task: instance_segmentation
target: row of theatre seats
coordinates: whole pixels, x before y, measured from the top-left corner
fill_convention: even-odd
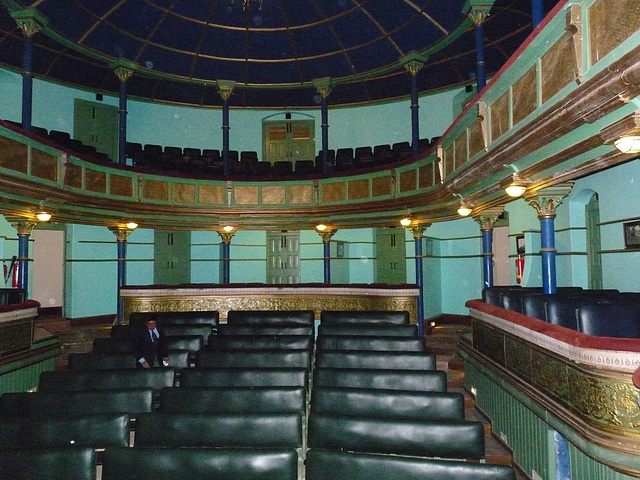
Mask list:
[[[108,155],[97,151],[95,147],[90,145],[85,144],[79,140],[71,138],[71,135],[67,132],[55,130],[48,130],[42,127],[36,126],[32,126],[29,132],[41,138],[42,140],[50,142],[60,147],[64,150],[83,156],[87,156],[97,160],[110,162],[111,160]],[[4,120],[5,123],[10,125],[17,129],[22,129],[21,123],[7,120]]]
[[[217,312],[163,314],[159,319],[167,336],[184,337],[202,328],[201,345],[184,368],[110,368],[120,359],[122,340],[134,325],[113,327],[111,338],[95,343],[105,353],[112,342],[114,354],[93,352],[70,362],[68,371],[42,372],[37,393],[6,393],[0,397],[0,470],[2,478],[23,479],[135,479],[310,480],[430,479],[435,480],[515,480],[515,472],[510,466],[485,464],[484,426],[478,421],[466,421],[463,395],[447,391],[446,372],[436,370],[436,356],[428,351],[406,312],[323,312],[316,336],[313,312],[230,311],[226,323],[219,323]],[[143,323],[143,314],[131,318],[131,323]]]
[[[556,294],[544,294],[541,288],[514,286],[494,286],[483,289],[483,302],[520,313],[593,336],[621,338],[640,338],[640,292],[621,292],[615,289],[585,289],[578,287],[558,287]]]
[[[128,142],[125,149],[134,166],[170,171],[177,171],[218,176],[223,174],[222,151],[215,149],[202,149],[186,147],[166,146]],[[229,150],[229,171],[231,175],[253,176],[263,178],[279,178],[293,175],[300,176],[322,173],[322,151],[313,159],[304,159],[293,162],[289,160],[279,160],[272,163],[259,160],[257,152]],[[329,171],[340,172],[389,164],[401,161],[413,156],[412,149],[408,141],[399,143],[364,147],[332,149],[328,150],[327,162]],[[420,152],[425,152],[438,140],[434,137],[433,141],[423,139],[419,141]]]
[[[24,303],[27,297],[27,293],[25,289],[15,288],[0,288],[0,306]]]

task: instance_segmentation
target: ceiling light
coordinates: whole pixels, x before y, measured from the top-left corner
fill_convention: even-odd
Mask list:
[[[411,226],[412,220],[408,218],[405,218],[400,220],[400,224],[405,227]]]
[[[614,145],[617,149],[623,153],[627,153],[631,154],[640,152],[640,135],[627,135],[621,137],[614,141]]]
[[[52,215],[50,213],[44,212],[40,212],[36,214],[36,218],[40,221],[42,222],[46,222],[50,220]]]
[[[459,208],[457,209],[457,213],[462,216],[465,217],[471,214],[472,210],[469,206],[463,203],[461,203]]]
[[[132,230],[136,229],[138,226],[139,225],[135,222],[131,221],[125,224],[126,228]]]
[[[226,226],[224,226],[223,229],[225,232],[230,232],[234,230],[234,227],[229,225]]]
[[[523,195],[527,188],[526,186],[529,182],[520,178],[516,172],[513,175],[511,184],[505,188],[506,193],[511,197],[519,197]]]

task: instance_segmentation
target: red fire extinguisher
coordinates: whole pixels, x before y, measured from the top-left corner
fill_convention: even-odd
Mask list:
[[[515,261],[516,269],[516,280],[519,285],[522,281],[522,277],[524,268],[524,259],[520,254]]]
[[[15,261],[12,265],[13,274],[12,275],[12,287],[17,288],[18,286],[19,262]]]

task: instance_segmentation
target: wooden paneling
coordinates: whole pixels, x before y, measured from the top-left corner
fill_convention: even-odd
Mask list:
[[[26,174],[28,170],[28,149],[27,145],[19,143],[8,138],[0,137],[0,151],[3,153],[0,156],[0,167],[13,170],[21,173]]]
[[[534,112],[537,107],[537,94],[536,69],[534,65],[513,85],[513,124],[515,125],[522,121],[529,115]]]
[[[508,131],[509,127],[509,97],[508,92],[506,92],[491,105],[491,142],[495,141]],[[447,173],[445,169],[445,176]]]
[[[313,189],[311,185],[293,185],[289,187],[289,202],[292,204],[311,204],[313,200]]]
[[[58,165],[57,157],[36,149],[32,149],[32,158],[31,175],[40,178],[54,182],[57,181]]]
[[[169,195],[169,186],[167,182],[158,181],[152,180],[147,180],[143,182],[143,194],[146,199],[162,201],[168,201]]]
[[[235,186],[234,189],[234,200],[236,204],[241,205],[257,205],[259,202],[259,190],[257,186]]]
[[[322,200],[325,202],[332,202],[343,201],[345,198],[345,182],[336,182],[332,183],[322,184]]]
[[[112,174],[110,177],[110,194],[115,195],[129,197],[133,197],[133,178],[125,176]]]
[[[262,204],[267,205],[284,205],[286,202],[286,190],[284,186],[264,186],[262,189]]]
[[[94,192],[107,194],[107,176],[105,172],[97,171],[95,170],[85,169],[85,189]]]
[[[640,2],[636,0],[598,0],[589,9],[589,32],[591,65],[595,64],[633,34],[640,29]]]
[[[542,56],[541,61],[542,95],[542,103],[547,101],[570,83],[577,77],[570,42],[571,34],[567,32]]]
[[[369,183],[368,179],[359,179],[359,180],[348,181],[348,198],[351,200],[361,199],[365,199],[369,197]]]
[[[81,189],[82,187],[82,168],[79,166],[74,164],[68,163],[65,168],[65,177],[64,181],[65,185],[76,188]]]
[[[225,203],[225,193],[226,189],[222,186],[218,185],[201,185],[199,188],[199,197],[200,203],[220,205]]]
[[[174,183],[173,188],[173,201],[177,203],[191,203],[195,202],[195,185],[191,184],[179,183]]]
[[[372,197],[385,196],[392,194],[392,176],[383,176],[381,177],[376,177],[372,178]]]
[[[400,180],[399,184],[400,188],[400,192],[407,192],[415,190],[417,182],[416,175],[416,170],[409,170],[400,173]]]

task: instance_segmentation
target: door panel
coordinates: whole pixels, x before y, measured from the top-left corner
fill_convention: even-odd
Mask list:
[[[299,232],[267,232],[267,283],[272,284],[294,284],[299,283],[300,279],[299,238]]]

